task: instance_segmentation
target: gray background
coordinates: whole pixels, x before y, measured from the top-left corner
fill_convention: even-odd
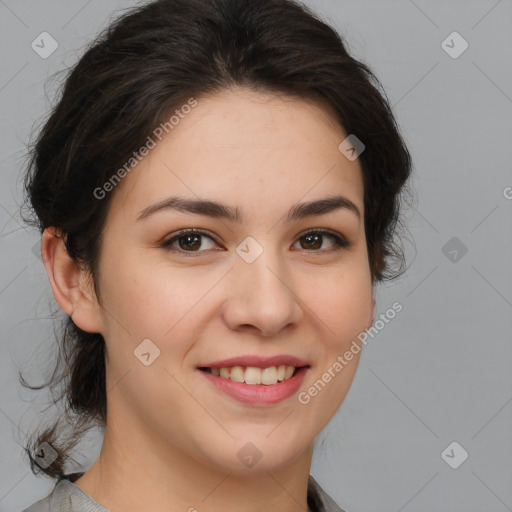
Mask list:
[[[401,0],[311,0],[306,2],[342,33],[352,54],[370,65],[384,85],[414,159],[414,184],[417,200],[407,217],[414,244],[407,245],[409,269],[399,281],[377,287],[378,315],[398,300],[404,309],[365,347],[356,379],[342,407],[318,439],[311,473],[347,512],[394,511],[431,511],[500,512],[512,509],[512,271],[512,188],[511,162],[512,108],[512,5],[510,0],[451,1]],[[33,127],[44,118],[56,85],[44,85],[51,73],[75,63],[84,45],[108,22],[115,10],[136,4],[128,1],[100,0],[49,1],[0,0],[0,105],[1,185],[0,194],[0,242],[2,254],[0,285],[1,318],[0,423],[1,440],[0,473],[0,511],[19,511],[49,493],[55,482],[32,474],[21,450],[26,434],[57,409],[42,412],[52,398],[18,386],[18,367],[36,384],[47,373],[46,357],[51,357],[54,343],[49,308],[53,301],[42,262],[33,253],[39,234],[23,226],[19,216],[24,146]],[[41,59],[30,44],[42,31],[50,32],[60,46],[48,59]],[[470,454],[461,466],[454,470],[440,457],[444,449],[455,440]],[[454,60],[440,44],[455,30],[470,44],[467,50]],[[92,434],[75,459],[87,467],[96,457],[102,439]],[[454,449],[449,460],[457,462],[461,448]],[[456,51],[461,44],[448,42]]]

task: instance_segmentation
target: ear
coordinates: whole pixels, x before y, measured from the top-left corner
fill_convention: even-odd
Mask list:
[[[87,332],[102,332],[102,319],[98,302],[94,291],[91,273],[80,268],[70,256],[67,251],[61,230],[49,226],[43,233],[41,243],[41,254],[55,299],[63,311],[72,317],[73,322],[81,329]]]
[[[369,313],[368,320],[367,324],[365,328],[368,329],[372,326],[374,318],[374,316],[375,306],[376,302],[374,298],[372,298],[371,308]]]

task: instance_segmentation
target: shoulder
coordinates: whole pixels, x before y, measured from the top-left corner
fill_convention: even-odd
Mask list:
[[[22,511],[23,512],[60,512],[71,511],[71,505],[68,494],[65,492],[66,480],[60,480],[55,485],[52,491],[44,498],[38,501]]]
[[[337,504],[321,487],[311,474],[308,483],[308,505],[312,512],[346,512],[340,508]]]
[[[81,489],[66,478],[67,475],[58,481],[49,495],[35,503],[22,512],[109,512],[108,510],[95,501]]]

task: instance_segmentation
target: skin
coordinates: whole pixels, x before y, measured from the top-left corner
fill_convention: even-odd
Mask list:
[[[216,512],[242,509],[246,512],[265,510],[307,511],[307,485],[315,438],[338,410],[351,385],[359,359],[359,353],[305,406],[294,395],[272,406],[249,406],[219,392],[195,367],[232,356],[291,354],[308,360],[311,366],[299,391],[307,390],[373,321],[374,303],[364,227],[363,182],[359,160],[349,161],[337,148],[346,135],[323,104],[240,88],[198,98],[198,104],[115,188],[106,221],[97,280],[101,305],[94,293],[90,274],[70,260],[57,230],[50,228],[43,234],[42,255],[56,300],[82,330],[101,333],[106,341],[108,419],[100,457],[75,484],[112,512],[192,510]],[[172,195],[213,200],[241,208],[244,218],[242,223],[168,209],[137,222],[140,211]],[[356,204],[362,218],[345,208],[287,223],[286,214],[292,205],[324,198],[340,194]],[[158,245],[182,228],[205,229],[211,236],[191,240],[196,249],[174,242],[175,252]],[[250,265],[237,254],[236,247],[249,235],[263,248],[263,253]],[[332,230],[351,242],[350,247],[337,249],[329,235],[309,242],[302,233],[313,228]],[[151,339],[161,354],[147,367],[133,353],[143,339]],[[236,454],[249,441],[263,454],[257,465],[247,469]]]

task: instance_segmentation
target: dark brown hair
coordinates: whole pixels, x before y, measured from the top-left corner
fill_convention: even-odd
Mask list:
[[[369,262],[373,282],[396,277],[404,271],[403,251],[397,241],[403,195],[411,169],[411,160],[380,82],[367,66],[349,55],[339,34],[305,6],[293,0],[158,0],[128,10],[97,37],[67,76],[58,101],[29,149],[25,188],[32,220],[28,220],[40,230],[53,226],[61,230],[70,256],[92,273],[96,292],[100,297],[96,275],[104,223],[111,194],[100,200],[94,194],[146,141],[156,127],[191,97],[196,98],[235,86],[240,86],[312,100],[328,105],[346,134],[355,134],[366,146],[359,158],[363,170],[365,225]],[[33,436],[25,448],[34,475],[42,471],[50,477],[61,477],[70,451],[93,424],[106,425],[107,412],[104,341],[100,334],[83,332],[66,315],[56,366],[49,382],[40,386],[28,386],[22,377],[22,384],[33,389],[62,387],[68,427],[74,414],[71,435],[63,436],[59,419],[44,431]],[[32,454],[42,442],[48,442],[58,453],[57,459],[46,468],[40,468]]]

